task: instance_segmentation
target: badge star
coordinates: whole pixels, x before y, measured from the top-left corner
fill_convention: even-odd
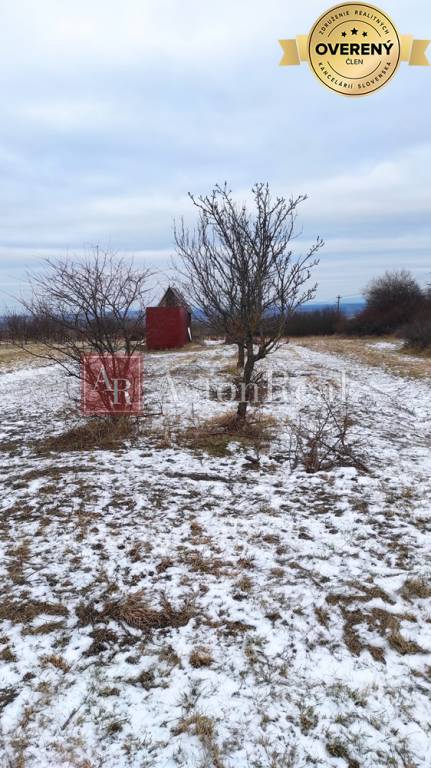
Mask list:
[[[358,34],[358,30],[355,28],[354,27],[351,31],[352,35],[356,35]]]
[[[367,37],[368,35],[368,33],[367,32],[363,32],[363,37]]]
[[[347,34],[344,30],[344,32],[342,32],[342,36],[345,37],[347,36]]]

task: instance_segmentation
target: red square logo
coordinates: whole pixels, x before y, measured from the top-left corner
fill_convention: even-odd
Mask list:
[[[84,415],[99,415],[116,413],[129,414],[138,414],[142,412],[143,366],[143,356],[139,354],[128,355],[124,354],[86,354],[81,357],[81,408]]]

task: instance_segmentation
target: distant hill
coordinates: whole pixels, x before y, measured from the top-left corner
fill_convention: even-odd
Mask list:
[[[363,300],[358,302],[352,302],[340,303],[340,308],[343,314],[344,314],[348,317],[352,317],[363,309],[365,303]],[[310,303],[301,307],[300,311],[304,312],[308,312],[318,310],[333,309],[337,306],[335,303]]]

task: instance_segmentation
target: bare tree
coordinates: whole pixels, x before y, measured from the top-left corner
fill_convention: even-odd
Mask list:
[[[305,254],[295,259],[290,244],[296,235],[295,225],[298,206],[307,198],[301,195],[295,198],[272,197],[268,184],[258,183],[252,189],[254,210],[250,212],[245,204],[237,205],[227,185],[217,185],[209,195],[196,197],[189,195],[199,214],[196,230],[188,231],[183,222],[175,226],[175,241],[182,264],[181,271],[186,283],[185,287],[192,302],[203,311],[206,321],[238,345],[241,370],[240,387],[241,393],[237,416],[239,422],[244,421],[251,392],[256,363],[277,349],[285,330],[286,322],[300,306],[314,297],[317,286],[307,287],[312,268],[319,262],[315,255],[324,243],[319,237]]]
[[[31,323],[30,318],[26,315],[13,310],[7,314],[4,323],[3,335],[6,341],[19,343],[21,345],[27,344],[31,337],[30,328]]]
[[[57,363],[72,377],[82,378],[81,358],[84,353],[104,355],[121,352],[130,359],[136,351],[144,332],[145,300],[149,270],[135,270],[132,262],[95,248],[85,259],[45,260],[46,269],[30,276],[31,298],[21,302],[31,324],[41,330],[38,336],[39,345],[37,349],[28,351],[35,356]],[[14,343],[21,342],[15,338]]]

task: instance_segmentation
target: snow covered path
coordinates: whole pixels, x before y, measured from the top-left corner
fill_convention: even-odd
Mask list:
[[[56,368],[31,367],[0,374],[2,394],[0,429],[0,574],[3,595],[0,607],[0,743],[5,765],[33,768],[69,767],[234,768],[328,768],[420,768],[430,766],[431,676],[431,380],[399,376],[345,357],[290,344],[279,351],[271,365],[274,395],[261,410],[277,420],[272,443],[249,460],[250,447],[232,442],[222,455],[211,455],[201,448],[179,447],[167,439],[180,427],[224,412],[228,406],[207,396],[207,384],[227,382],[234,349],[213,343],[202,350],[147,356],[146,395],[149,410],[163,413],[137,442],[117,449],[42,453],[38,441],[67,429],[63,405],[69,402],[67,383]],[[308,403],[317,384],[348,393],[353,415],[353,434],[369,473],[345,465],[311,475],[288,462],[289,424]]]

